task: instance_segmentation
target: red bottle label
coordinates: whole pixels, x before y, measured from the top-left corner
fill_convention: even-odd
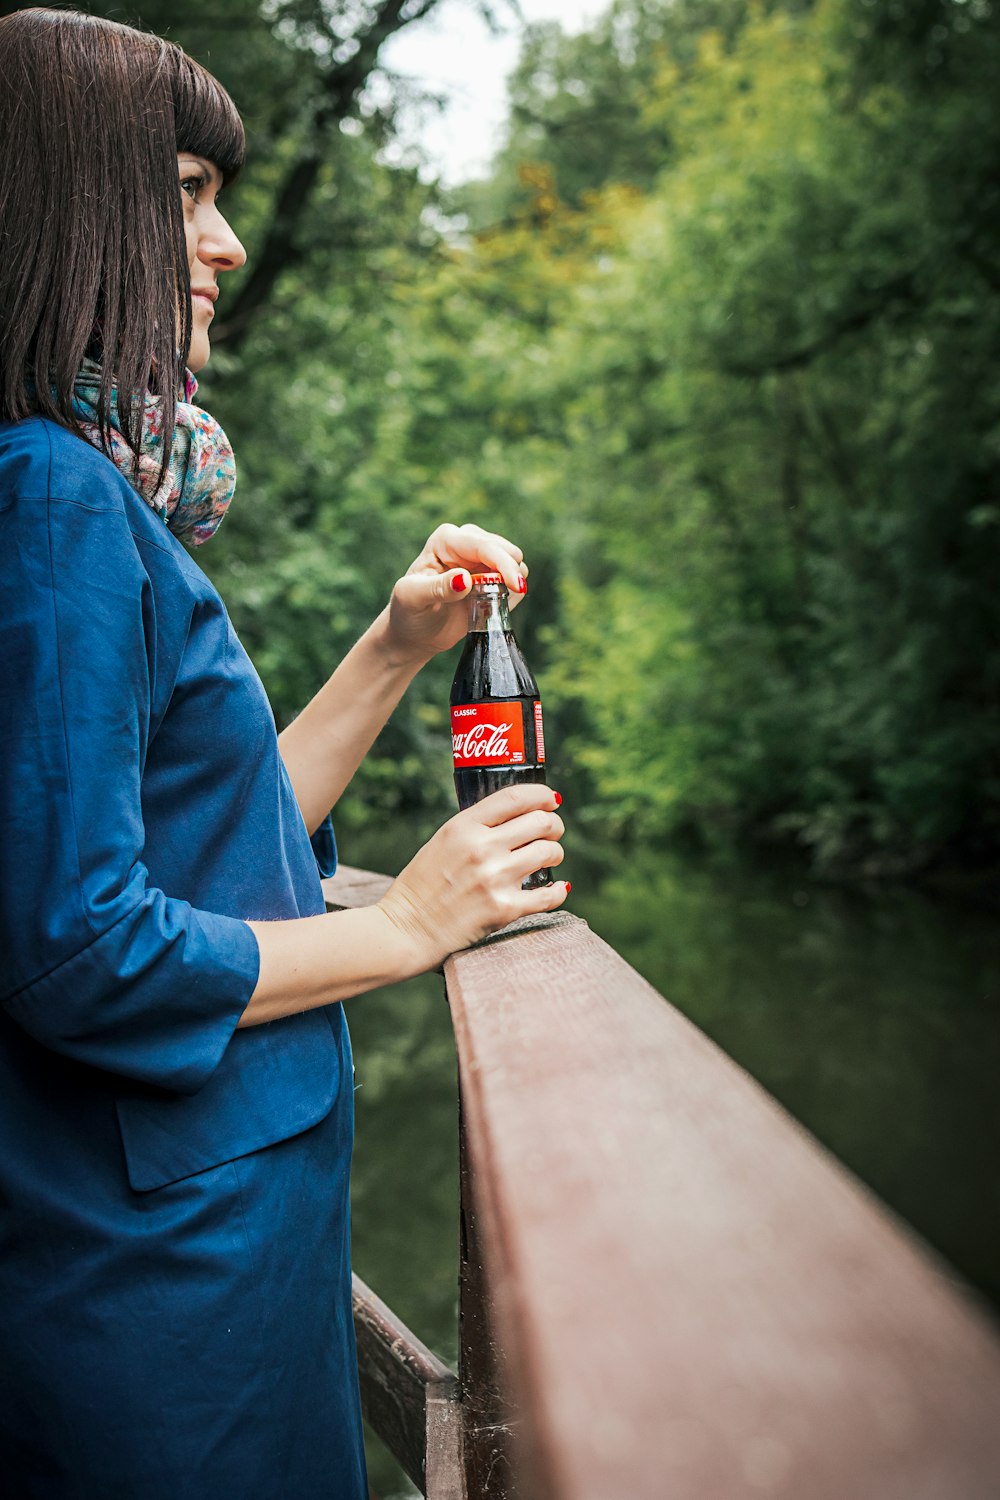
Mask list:
[[[525,764],[523,715],[520,701],[510,702],[488,702],[455,706],[451,709],[454,764],[455,768],[482,767]]]

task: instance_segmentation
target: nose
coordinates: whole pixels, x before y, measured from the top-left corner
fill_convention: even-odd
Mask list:
[[[219,271],[237,269],[245,264],[247,257],[243,245],[219,210],[213,207],[210,219],[199,236],[197,251],[197,259]]]

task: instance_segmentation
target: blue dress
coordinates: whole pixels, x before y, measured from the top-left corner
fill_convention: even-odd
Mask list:
[[[339,1005],[236,1031],[259,972],[257,943],[245,920],[295,918],[324,910],[314,855],[281,759],[268,701],[212,584],[107,458],[52,422],[35,418],[0,428],[0,1484],[5,1500],[356,1500],[367,1497],[351,1311],[348,1182],[353,1126],[352,1064],[346,1024]]]

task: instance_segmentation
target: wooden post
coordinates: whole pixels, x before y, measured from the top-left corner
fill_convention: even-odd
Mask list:
[[[469,1500],[506,1500],[516,1494],[510,1455],[511,1418],[503,1389],[503,1356],[495,1337],[488,1284],[482,1256],[481,1239],[461,1099],[459,1105],[460,1175],[460,1305],[459,1309],[460,1377],[463,1429],[465,1485]]]
[[[458,1381],[453,1372],[427,1348],[355,1274],[354,1281],[354,1314],[363,1407],[366,1419],[427,1500],[470,1500],[474,1493],[466,1491],[463,1463],[463,1424]],[[366,906],[378,900],[391,882],[388,877],[343,866],[335,876],[323,882],[329,910]]]
[[[467,1500],[462,1474],[462,1429],[457,1380],[453,1372],[427,1348],[355,1274],[353,1281],[353,1306],[364,1416],[427,1500]]]

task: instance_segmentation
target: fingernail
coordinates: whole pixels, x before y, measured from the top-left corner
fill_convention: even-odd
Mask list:
[[[518,592],[523,595],[526,594],[528,586],[526,578],[519,577],[517,587]]]
[[[568,881],[564,884],[566,884],[566,893],[567,895],[571,892],[572,888],[572,883]]]
[[[563,797],[557,792],[553,793],[555,800],[557,808],[562,805]]]
[[[453,577],[451,586],[455,592],[465,592],[468,586],[468,576],[465,572],[460,572]]]

